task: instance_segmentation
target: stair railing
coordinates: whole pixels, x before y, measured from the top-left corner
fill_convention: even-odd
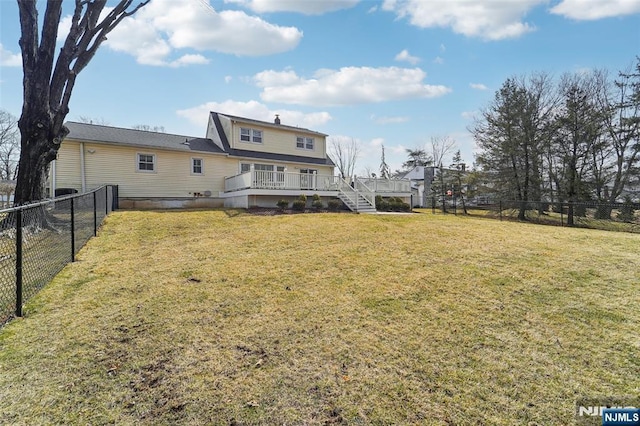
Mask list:
[[[375,200],[375,191],[371,190],[366,184],[356,177],[355,180],[355,187],[357,192],[374,208],[376,207]]]

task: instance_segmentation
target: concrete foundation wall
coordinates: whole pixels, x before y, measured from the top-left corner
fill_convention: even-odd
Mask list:
[[[119,198],[119,209],[186,209],[209,208],[219,208],[224,206],[224,200],[220,198],[203,197],[199,198]]]

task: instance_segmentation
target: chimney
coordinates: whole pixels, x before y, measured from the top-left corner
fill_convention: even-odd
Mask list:
[[[279,114],[277,114],[276,113],[274,122],[276,125],[280,125],[281,123],[279,116]]]

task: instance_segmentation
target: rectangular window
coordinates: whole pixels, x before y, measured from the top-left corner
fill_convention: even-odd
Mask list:
[[[240,128],[240,140],[246,142],[263,143],[263,131],[249,128]]]
[[[300,149],[314,150],[314,138],[306,137],[297,137],[296,140],[296,147]]]
[[[274,167],[273,165],[261,164],[254,164],[254,169],[258,171],[268,171],[272,172],[274,171]]]
[[[251,165],[247,163],[241,163],[240,166],[240,173],[245,173],[250,171],[251,167]]]
[[[191,170],[192,174],[198,175],[202,175],[203,173],[203,159],[199,158],[192,158],[192,165]]]
[[[151,154],[137,154],[137,171],[151,172],[155,172],[155,155]]]
[[[240,140],[243,141],[250,142],[251,138],[251,129],[245,128],[241,128],[240,131]]]

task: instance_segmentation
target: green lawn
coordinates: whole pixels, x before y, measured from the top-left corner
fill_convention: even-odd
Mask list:
[[[25,308],[26,316],[0,329],[0,424],[394,424],[561,425],[573,423],[576,398],[603,396],[637,396],[640,392],[640,235],[556,227],[431,214],[391,215],[322,214],[253,216],[237,211],[152,212],[118,211],[109,216],[97,238],[92,239],[72,263]]]

